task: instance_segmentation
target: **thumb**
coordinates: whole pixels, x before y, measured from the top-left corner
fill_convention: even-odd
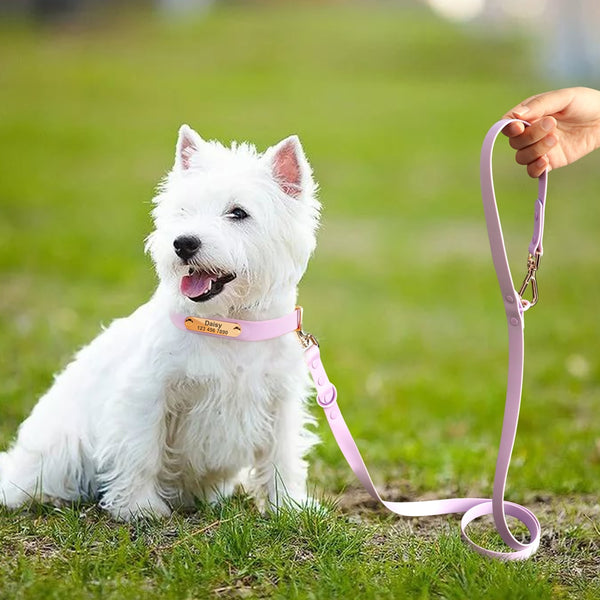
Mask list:
[[[514,115],[519,118],[526,119],[530,121],[534,121],[548,115],[553,115],[565,109],[573,101],[573,93],[571,89],[561,89],[536,95],[524,101],[515,107],[511,112]]]

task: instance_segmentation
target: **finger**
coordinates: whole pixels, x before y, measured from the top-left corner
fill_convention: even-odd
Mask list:
[[[503,128],[502,133],[508,137],[511,138],[521,135],[526,127],[522,122],[516,121],[510,123]]]
[[[544,155],[532,163],[527,166],[527,171],[530,176],[534,178],[539,178],[546,170],[550,170],[548,156]]]
[[[523,165],[529,165],[548,153],[558,142],[558,140],[555,134],[552,134],[547,136],[538,142],[517,151],[516,158],[517,163]]]
[[[518,150],[536,143],[540,141],[551,133],[557,127],[557,122],[555,118],[551,117],[545,117],[524,128],[522,135],[511,137],[510,142],[511,147]]]

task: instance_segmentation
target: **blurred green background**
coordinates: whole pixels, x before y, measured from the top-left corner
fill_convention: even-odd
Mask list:
[[[292,133],[298,133],[317,177],[324,208],[318,248],[299,290],[307,328],[320,338],[325,365],[337,387],[346,419],[379,483],[400,494],[489,494],[502,418],[507,354],[505,318],[490,258],[479,191],[479,147],[488,128],[523,97],[561,85],[540,70],[538,42],[526,24],[518,28],[483,18],[468,24],[446,21],[418,3],[240,3],[217,3],[204,13],[163,17],[143,6],[117,13],[107,10],[46,23],[32,22],[16,14],[0,16],[0,442],[5,446],[26,414],[76,348],[88,342],[110,319],[128,314],[151,295],[156,280],[142,244],[152,225],[148,215],[155,185],[172,165],[177,128],[185,121],[208,139],[253,141],[261,150]],[[545,252],[539,277],[541,303],[527,315],[524,406],[506,495],[517,502],[576,493],[591,507],[600,484],[600,422],[598,418],[599,256],[598,154],[550,175]],[[500,138],[495,157],[497,189],[515,281],[523,277],[537,185],[515,163],[507,143]],[[313,456],[312,481],[318,492],[335,495],[356,482],[320,418],[321,445]]]

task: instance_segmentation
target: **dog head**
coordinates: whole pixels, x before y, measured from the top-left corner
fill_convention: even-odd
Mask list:
[[[179,131],[174,166],[159,188],[153,212],[155,229],[147,241],[147,249],[153,258],[162,288],[166,288],[191,310],[193,306],[219,313],[263,305],[277,295],[294,291],[305,270],[314,246],[320,206],[316,198],[316,185],[299,140],[296,136],[288,137],[260,155],[252,145],[234,143],[229,149],[214,141],[206,141],[184,124]]]

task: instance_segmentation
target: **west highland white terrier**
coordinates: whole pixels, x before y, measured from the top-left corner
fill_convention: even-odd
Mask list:
[[[294,311],[298,285],[313,251],[320,208],[312,173],[297,136],[290,136],[260,155],[250,144],[232,144],[231,148],[203,139],[185,124],[179,131],[174,167],[159,187],[153,211],[155,226],[145,245],[153,259],[160,282],[152,298],[128,317],[116,320],[74,358],[20,426],[15,443],[0,456],[0,503],[15,508],[33,499],[58,504],[80,500],[96,500],[116,518],[125,520],[141,515],[168,516],[174,508],[193,508],[198,498],[213,502],[232,493],[238,482],[264,504],[301,503],[307,500],[305,455],[316,440],[305,404],[312,390],[298,337],[293,332],[264,341],[242,341],[204,336],[174,326],[174,314],[204,319],[272,320]]]

